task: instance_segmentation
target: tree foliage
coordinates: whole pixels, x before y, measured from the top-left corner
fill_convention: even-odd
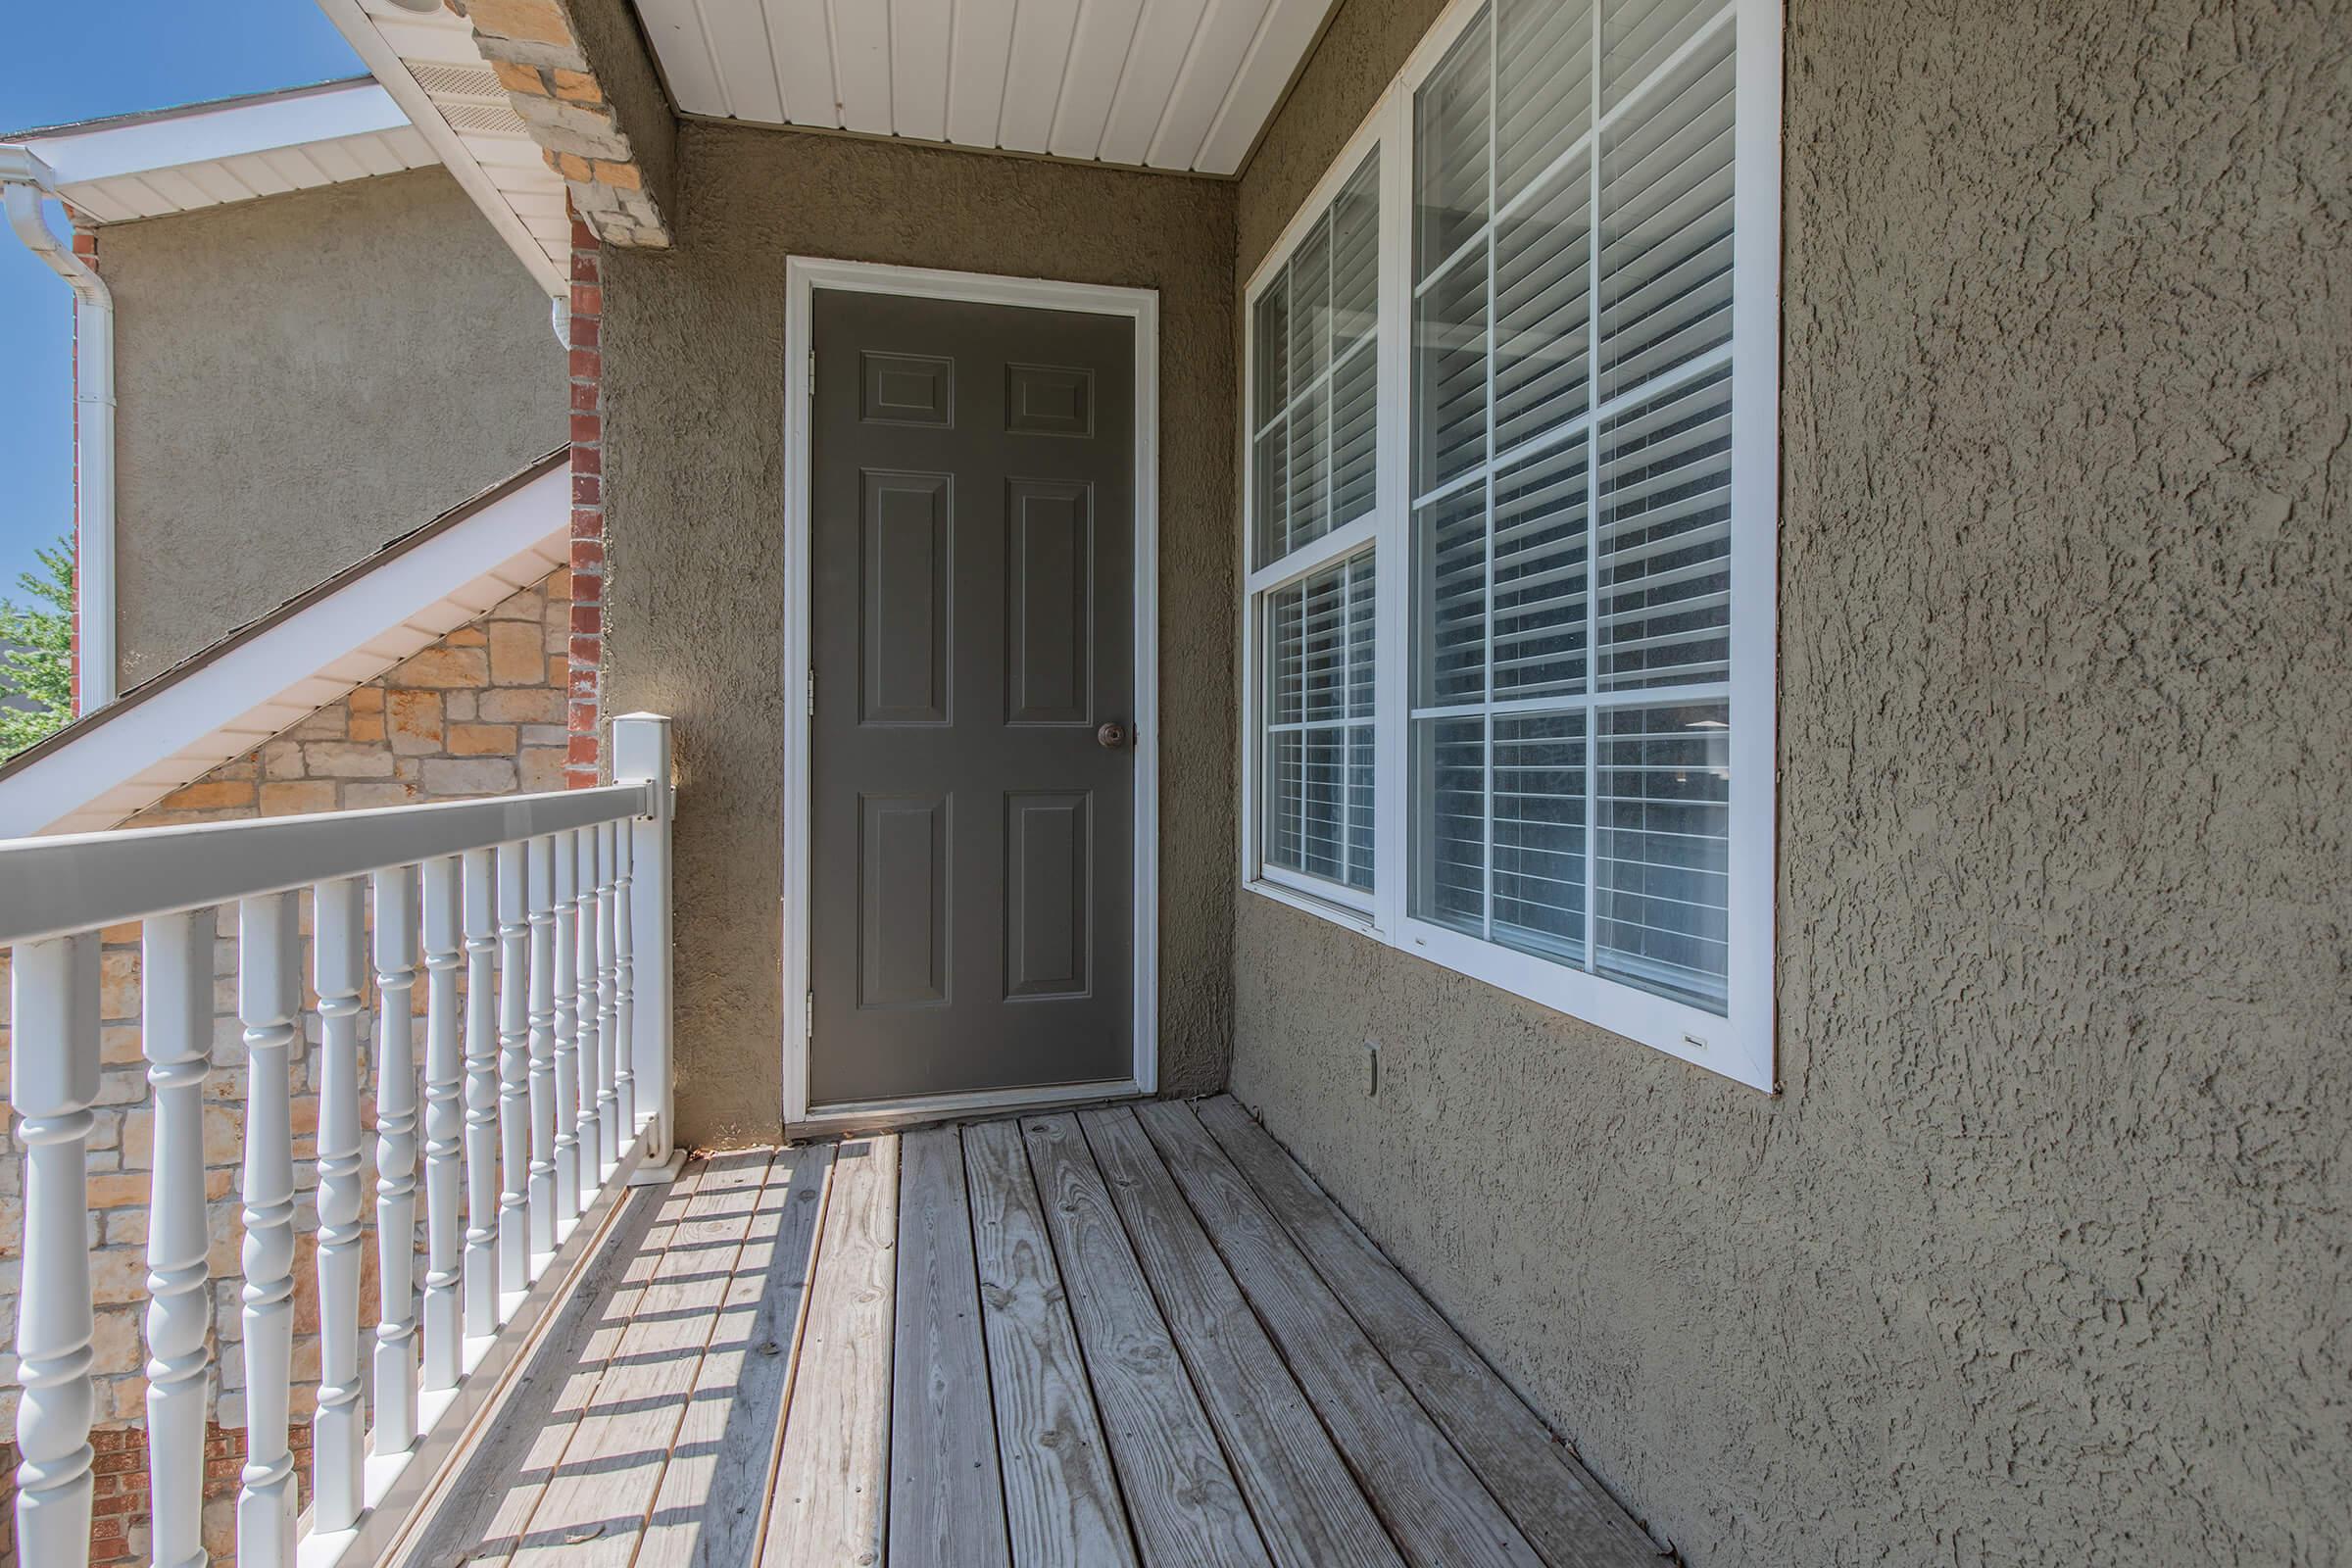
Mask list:
[[[73,716],[72,664],[72,629],[74,599],[74,564],[70,540],[61,538],[55,547],[37,549],[38,568],[19,573],[18,584],[29,603],[0,597],[0,758],[29,747],[65,725]]]

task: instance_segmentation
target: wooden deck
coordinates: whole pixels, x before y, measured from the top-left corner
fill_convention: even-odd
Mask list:
[[[1656,1549],[1422,1297],[1235,1102],[1222,1098],[994,1121],[697,1160],[668,1192],[648,1189],[406,1561],[717,1568],[1028,1568],[1032,1565],[1417,1565],[1582,1568],[1655,1562]]]

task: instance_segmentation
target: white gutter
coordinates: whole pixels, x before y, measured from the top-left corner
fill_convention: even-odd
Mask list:
[[[66,280],[75,296],[76,510],[77,713],[86,714],[113,702],[116,695],[115,540],[115,460],[114,314],[110,291],[94,270],[49,228],[41,213],[44,199],[55,194],[54,176],[43,161],[22,145],[0,144],[0,200],[9,222],[25,245]]]

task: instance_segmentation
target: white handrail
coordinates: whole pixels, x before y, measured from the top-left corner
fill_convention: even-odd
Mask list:
[[[0,947],[89,931],[154,914],[217,905],[391,868],[623,818],[658,815],[653,784],[643,779],[591,789],[243,821],[0,841]]]
[[[317,1568],[374,1560],[391,1547],[479,1411],[522,1365],[554,1303],[605,1235],[622,1187],[669,1160],[668,721],[637,713],[613,721],[617,785],[490,801],[0,843],[0,946],[12,949],[12,1095],[25,1148],[17,1521],[26,1562],[86,1563],[92,1508],[94,1376],[94,1360],[86,1152],[99,1086],[99,928],[143,921],[143,1042],[155,1122],[148,1236],[148,1431],[154,1561],[201,1563],[209,1283],[203,1118],[212,1019],[215,911],[237,908],[237,1008],[245,1043],[240,1295],[246,1446],[236,1504],[239,1560],[253,1568]],[[292,1095],[307,1081],[318,1094],[316,1170],[318,1332],[311,1513],[297,1520],[293,1443],[296,1293],[312,1279],[294,1245],[300,1175]],[[318,1046],[315,1076],[302,1077],[304,895],[309,895]],[[369,976],[375,989],[372,1161],[364,1125],[362,1032]],[[373,1335],[362,1329],[361,1263],[370,1221],[380,1290]],[[424,1054],[418,1062],[413,1022],[421,990]],[[419,1196],[426,1252],[416,1280]]]

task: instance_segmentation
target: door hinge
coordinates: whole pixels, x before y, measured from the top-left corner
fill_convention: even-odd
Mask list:
[[[813,716],[816,709],[816,679],[813,667],[808,670],[806,706],[808,716]]]
[[[813,989],[806,992],[804,1016],[805,1028],[805,1039],[813,1041]]]
[[[806,387],[807,395],[813,398],[816,388],[816,356],[812,347],[808,352],[807,360],[807,376]]]

